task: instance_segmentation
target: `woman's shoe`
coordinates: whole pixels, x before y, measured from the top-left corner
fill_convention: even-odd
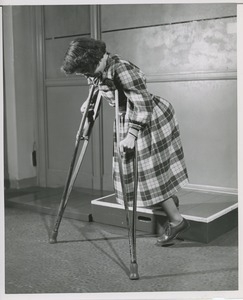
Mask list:
[[[186,230],[190,227],[190,223],[185,219],[183,217],[183,220],[178,225],[174,226],[169,222],[168,221],[165,225],[164,232],[157,240],[156,246],[157,245],[161,246],[167,244],[174,239],[182,232]]]

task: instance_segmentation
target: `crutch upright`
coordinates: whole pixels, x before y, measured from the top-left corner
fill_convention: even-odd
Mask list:
[[[82,116],[78,131],[76,135],[75,146],[74,151],[71,162],[66,181],[59,207],[55,223],[51,234],[49,240],[50,243],[56,243],[57,241],[58,230],[70,195],[72,188],[76,178],[84,157],[88,144],[91,133],[95,120],[97,117],[100,109],[101,99],[98,95],[94,95],[95,86],[94,84],[90,86],[89,94],[87,100],[87,105],[85,110]],[[78,158],[77,159],[80,141],[83,141],[83,145]]]
[[[137,170],[138,166],[137,165],[138,161],[137,154],[137,144],[135,140],[134,157],[133,163],[134,177],[134,196],[132,210],[132,223],[129,215],[129,209],[127,197],[126,187],[125,183],[122,162],[122,156],[120,150],[120,142],[119,107],[119,103],[118,90],[115,90],[115,111],[116,133],[116,138],[117,152],[119,169],[121,185],[122,191],[126,217],[126,221],[128,232],[129,245],[130,255],[130,274],[129,279],[134,280],[139,279],[137,259],[136,252],[136,217],[137,195],[137,184],[138,180],[137,175]]]

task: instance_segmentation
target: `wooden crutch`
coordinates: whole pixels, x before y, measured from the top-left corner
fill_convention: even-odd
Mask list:
[[[134,170],[134,195],[132,215],[132,223],[131,225],[129,214],[129,209],[127,197],[126,188],[124,180],[122,161],[122,157],[120,151],[120,133],[119,110],[119,103],[118,90],[115,90],[115,112],[116,132],[116,136],[117,150],[119,170],[124,203],[128,233],[129,242],[130,258],[130,274],[129,279],[134,280],[139,279],[138,268],[136,253],[136,217],[137,195],[137,179],[138,181],[137,174],[137,143],[135,140],[135,145],[134,166],[133,164]]]
[[[71,191],[79,170],[81,165],[89,142],[89,138],[95,121],[98,115],[100,107],[101,102],[101,98],[99,94],[94,96],[95,85],[93,84],[90,88],[88,97],[87,101],[87,105],[82,117],[76,137],[75,143],[75,147],[66,181],[66,182],[61,200],[58,211],[55,223],[51,234],[49,240],[50,243],[56,243],[57,241],[58,230],[70,195]],[[81,139],[83,141],[83,145],[79,155],[78,160],[77,157],[78,151]]]

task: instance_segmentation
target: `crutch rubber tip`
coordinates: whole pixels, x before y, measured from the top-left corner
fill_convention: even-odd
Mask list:
[[[130,274],[129,278],[132,280],[136,280],[139,279],[138,271],[138,267],[137,263],[131,263],[130,266]]]
[[[53,231],[49,239],[49,243],[52,244],[57,243],[57,236],[58,232]]]

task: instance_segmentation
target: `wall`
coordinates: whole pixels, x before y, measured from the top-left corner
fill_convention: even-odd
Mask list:
[[[5,140],[7,153],[6,158],[7,162],[5,165],[5,174],[10,182],[11,187],[23,187],[27,185],[36,184],[36,169],[32,164],[32,153],[36,139],[36,71],[35,67],[36,63],[35,50],[33,8],[26,6],[5,6],[3,9],[4,31],[4,59],[5,81],[5,102],[6,124],[6,136]]]
[[[236,4],[177,4],[101,5],[101,24],[102,38],[107,44],[108,51],[118,53],[141,67],[147,76],[149,90],[171,101],[175,108],[179,122],[191,184],[196,188],[215,189],[231,192],[237,190],[237,152],[236,69]],[[75,37],[90,35],[90,6],[58,6],[34,7],[24,6],[4,7],[4,23],[5,87],[7,135],[6,134],[8,176],[11,182],[17,186],[21,186],[25,180],[36,180],[36,169],[32,166],[31,155],[38,131],[39,174],[40,185],[53,186],[63,185],[73,149],[75,135],[80,119],[79,107],[87,96],[87,84],[82,78],[66,78],[60,71],[60,66],[69,41]],[[111,170],[113,109],[104,103],[102,112],[103,118],[95,131],[81,172],[77,181],[78,186],[96,188],[112,189]],[[36,55],[38,59],[38,73],[35,68]],[[98,137],[101,132],[103,140]]]
[[[178,120],[179,120],[186,161],[189,173],[191,187],[210,189],[232,192],[237,190],[237,89],[236,72],[237,68],[236,55],[236,4],[182,4],[134,5],[108,5],[102,6],[102,39],[107,43],[108,51],[116,53],[138,65],[146,74],[150,91],[169,100],[175,108]]]

